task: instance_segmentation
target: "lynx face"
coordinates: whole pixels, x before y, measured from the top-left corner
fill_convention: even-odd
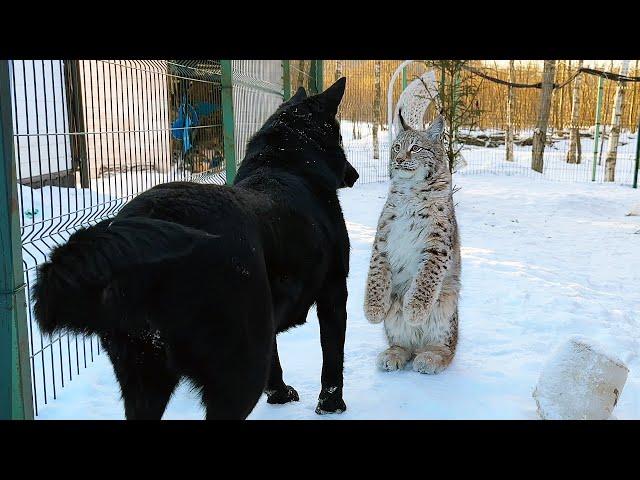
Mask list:
[[[414,176],[427,177],[441,168],[446,166],[442,136],[445,120],[438,116],[426,131],[418,131],[406,126],[402,120],[403,129],[398,135],[391,147],[391,156],[392,176],[397,175],[406,178]]]

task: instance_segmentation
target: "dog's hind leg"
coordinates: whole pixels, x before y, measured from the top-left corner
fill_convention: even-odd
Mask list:
[[[251,412],[259,399],[264,387],[264,382],[244,382],[239,378],[238,381],[214,382],[206,384],[202,387],[202,402],[206,410],[206,420],[244,420]]]
[[[115,375],[119,383],[125,408],[125,415],[127,420],[160,420],[180,377],[168,367],[166,355],[164,348],[154,344],[151,338],[138,338],[122,333],[101,336],[102,343],[113,365]]]
[[[279,359],[277,347],[277,340],[274,338],[271,365],[268,382],[265,391],[267,395],[267,402],[270,404],[282,404],[299,400],[299,396],[294,388],[284,383],[283,378],[283,374]]]

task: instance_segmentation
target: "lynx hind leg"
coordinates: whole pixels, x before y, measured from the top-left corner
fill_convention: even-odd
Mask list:
[[[429,345],[423,348],[416,355],[413,362],[413,369],[419,373],[428,374],[437,374],[446,369],[451,362],[454,354],[447,346]]]
[[[382,370],[389,371],[402,370],[411,358],[412,355],[410,351],[400,346],[392,346],[379,354],[377,360],[378,365]]]
[[[413,362],[413,370],[424,374],[438,374],[448,367],[454,357],[457,344],[458,332],[458,313],[456,309],[451,319],[450,332],[444,345],[428,345],[423,347],[418,350]]]

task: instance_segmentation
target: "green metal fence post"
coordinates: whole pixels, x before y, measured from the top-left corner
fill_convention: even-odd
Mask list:
[[[235,149],[235,137],[234,135],[235,125],[233,103],[233,89],[232,66],[231,60],[221,60],[221,90],[222,102],[223,124],[223,143],[226,173],[226,182],[229,186],[233,183],[237,169]]]
[[[318,93],[322,92],[324,89],[324,79],[323,60],[316,60],[316,75],[315,79],[316,87]]]
[[[600,128],[600,122],[602,102],[603,92],[603,84],[604,78],[600,75],[598,83],[598,93],[596,111],[596,118],[594,144],[593,156],[592,175],[592,181],[595,181],[596,177],[596,168],[598,152],[598,144]]]
[[[405,66],[402,70],[402,91],[404,91],[407,87],[407,71]]]
[[[312,60],[311,63],[310,74],[311,80],[310,84],[312,87],[312,94],[317,94],[323,91],[323,60]]]
[[[638,181],[638,177],[640,166],[640,119],[639,117],[638,129],[636,133],[636,145],[635,162],[634,177],[633,184],[633,188],[637,188]]]
[[[13,131],[9,71],[9,62],[3,59],[0,63],[0,250],[2,254],[0,272],[0,419],[33,419],[33,411],[26,309],[25,284],[23,278],[20,225],[16,169],[13,144]]]
[[[291,95],[291,89],[290,66],[290,60],[282,60],[282,69],[283,91],[283,100],[286,101],[290,99]]]

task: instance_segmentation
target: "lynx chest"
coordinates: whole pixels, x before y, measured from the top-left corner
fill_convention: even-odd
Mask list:
[[[391,268],[392,280],[392,288],[395,293],[401,295],[408,289],[413,279],[417,275],[421,260],[422,252],[426,245],[427,238],[432,228],[432,222],[428,214],[429,205],[408,191],[406,194],[391,196],[388,201],[392,205],[391,214],[388,225],[387,245],[387,257]]]

